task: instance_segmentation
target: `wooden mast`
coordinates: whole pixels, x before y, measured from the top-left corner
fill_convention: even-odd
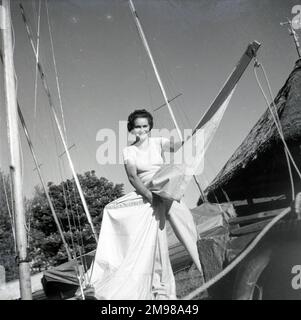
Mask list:
[[[168,108],[171,117],[173,121],[178,134],[180,139],[183,145],[184,142],[182,134],[175,117],[169,102],[172,100],[168,100],[167,95],[165,90],[161,79],[156,65],[154,60],[149,46],[144,32],[141,24],[136,10],[132,0],[129,0],[129,6],[133,16],[139,34],[141,38],[146,50],[149,57],[156,76],[159,86],[164,98],[165,102],[166,103],[158,108],[158,109],[163,106],[166,105]],[[193,176],[194,180],[197,186],[203,200],[203,203],[207,201],[206,197],[200,185],[195,176],[194,174]]]
[[[129,0],[129,5],[134,18],[135,23],[138,30],[138,32],[141,38],[146,50],[148,54],[155,73],[159,86],[170,114],[176,128],[176,129],[181,141],[183,141],[183,139],[182,134],[172,110],[171,106],[170,106],[168,98],[158,71],[149,46],[145,35],[138,17],[136,10],[132,1],[133,0]]]
[[[68,257],[68,261],[72,259],[70,251],[67,243],[63,234],[63,232],[58,219],[54,208],[48,191],[40,170],[37,157],[35,153],[33,145],[31,141],[30,137],[24,118],[18,102],[17,100],[17,106],[19,118],[23,128],[29,147],[31,153],[37,169],[38,175],[45,193],[49,206],[56,224],[59,232]],[[3,55],[1,49],[0,51],[0,59],[3,64]]]
[[[10,10],[10,0],[2,0],[2,21],[2,28],[4,57],[4,86],[8,123],[8,131],[10,151],[10,168],[13,184],[13,193],[15,209],[16,238],[17,246],[17,255],[19,267],[20,287],[21,300],[32,300],[30,269],[27,253],[26,223],[22,189],[21,166],[21,162],[19,146],[18,116],[17,107],[16,89],[15,85],[13,56],[12,37],[11,19]]]

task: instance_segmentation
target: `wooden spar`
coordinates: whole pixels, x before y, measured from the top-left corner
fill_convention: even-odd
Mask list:
[[[16,241],[17,239],[17,251],[19,268],[20,286],[20,294],[22,300],[32,300],[31,285],[30,268],[27,253],[26,223],[22,189],[21,166],[18,124],[17,105],[16,91],[14,73],[13,51],[12,42],[12,34],[10,8],[10,0],[2,0],[3,14],[2,28],[4,56],[4,87],[8,121],[8,131],[10,150],[10,154],[11,160],[10,169],[13,182],[13,192],[15,207]]]
[[[216,112],[224,102],[234,88],[237,83],[240,79],[245,70],[253,58],[256,57],[256,53],[258,50],[261,44],[255,41],[254,41],[250,44],[249,44],[246,50],[239,61],[237,65],[223,86],[221,90],[211,105],[205,113],[197,125],[192,134],[193,134],[199,129],[203,126],[213,117]]]
[[[138,30],[138,32],[141,38],[149,57],[156,76],[160,89],[162,93],[170,114],[176,128],[176,129],[181,141],[183,141],[183,137],[180,129],[178,125],[171,107],[168,100],[167,95],[162,82],[159,74],[149,46],[145,35],[138,17],[136,10],[132,1],[133,0],[129,0],[129,6],[133,15],[136,26]]]
[[[98,238],[92,220],[86,201],[84,197],[83,192],[76,173],[65,139],[64,134],[57,115],[51,96],[49,88],[47,83],[46,76],[43,70],[41,63],[37,62],[38,66],[38,70],[42,81],[43,87],[45,91],[48,98],[50,108],[54,117],[55,122],[63,145],[66,153],[70,168],[71,168],[72,174],[80,196],[84,209],[94,237],[96,242],[98,242]],[[30,29],[28,25],[23,6],[20,3],[20,7],[23,20],[26,27],[27,32],[30,43],[35,56],[36,56],[36,51],[33,42],[33,40]]]
[[[176,99],[177,98],[183,94],[181,93],[177,95],[169,100],[168,101],[169,103]],[[163,107],[166,106],[166,103],[163,104],[158,107],[153,110],[156,111],[157,111]]]
[[[221,90],[211,105],[205,113],[196,127],[193,131],[192,135],[196,133],[196,131],[205,125],[214,115],[225,101],[237,83],[240,79],[245,70],[253,58],[256,57],[256,54],[260,46],[260,43],[253,41],[247,48],[237,65],[231,74],[228,78]],[[205,194],[202,191],[197,181],[195,175],[193,177],[198,186],[200,190],[203,201],[207,201]]]
[[[23,115],[19,106],[18,104],[18,112],[21,123],[31,152],[33,159],[35,163],[38,174],[48,202],[51,211],[55,222],[59,232],[69,260],[69,261],[72,260],[71,254],[68,245],[66,241],[61,227],[54,208],[48,191],[44,182],[39,166],[37,158],[34,151],[33,145],[30,138]]]
[[[170,114],[175,126],[182,144],[184,143],[183,137],[178,125],[175,117],[171,107],[169,103],[172,100],[168,100],[167,95],[162,82],[155,63],[149,46],[141,24],[132,0],[129,0],[129,5],[135,21],[138,32],[141,38],[149,57],[155,73],[157,80],[165,101],[165,104],[156,109],[157,110],[163,106],[166,105],[168,108]],[[195,176],[193,176],[195,182],[197,186],[202,198],[205,203],[206,201],[206,197],[200,185]]]

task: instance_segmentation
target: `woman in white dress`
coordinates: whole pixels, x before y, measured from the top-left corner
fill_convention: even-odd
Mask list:
[[[153,176],[164,163],[162,156],[164,151],[174,151],[175,146],[170,140],[160,137],[148,137],[153,125],[153,119],[151,114],[145,110],[136,110],[128,117],[128,130],[136,136],[136,141],[130,146],[126,147],[123,151],[125,169],[130,182],[136,190],[110,203],[104,208],[102,224],[94,262],[88,272],[91,284],[93,288],[97,299],[115,300],[132,299],[138,300],[171,299],[176,299],[175,281],[169,258],[165,223],[168,218],[176,234],[189,252],[198,269],[201,270],[196,244],[197,238],[196,227],[189,209],[181,202],[163,200],[151,192],[148,187]]]

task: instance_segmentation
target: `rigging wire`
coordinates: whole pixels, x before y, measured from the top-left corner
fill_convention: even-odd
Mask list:
[[[34,21],[34,25],[37,25],[37,17],[36,6],[35,2],[36,4],[36,0],[33,0],[31,1],[33,14]]]
[[[40,36],[40,27],[41,7],[41,1],[39,0],[39,4],[38,21],[37,41],[37,46],[36,50],[37,54],[36,59],[36,69],[35,88],[35,97],[36,99],[37,95],[37,74],[39,62],[39,48],[40,48],[39,44]],[[63,233],[61,232],[60,232],[63,242],[66,247],[67,254],[69,259],[71,258],[70,254],[70,250],[68,249],[69,245],[67,243]],[[59,224],[58,228],[62,230],[62,222],[56,215],[57,221]],[[35,130],[36,118],[36,112],[35,112],[34,119],[34,128]],[[36,106],[37,100],[35,99],[35,111],[36,111]],[[52,122],[52,124],[52,127],[54,133],[53,124]],[[57,146],[56,149],[57,151]]]
[[[69,214],[68,213],[69,211],[67,210],[67,216],[68,224],[70,232],[71,241],[73,248],[73,254],[75,265],[75,269],[77,277],[78,279],[80,276],[80,270],[76,254],[77,248],[77,247],[74,240],[72,229],[72,227]],[[57,160],[58,166],[59,168],[60,178],[62,182],[64,199],[66,209],[68,206],[68,204],[66,200],[64,189],[64,184],[60,159],[58,156]],[[56,154],[58,155],[58,145],[55,133],[53,120],[50,116],[52,128],[52,133],[54,137],[55,144],[56,150]],[[69,197],[71,213],[73,221],[74,221],[74,216],[72,208],[72,202]],[[82,285],[79,281],[79,285],[82,292]],[[69,192],[68,182],[67,180],[67,192]],[[76,230],[76,226],[74,223],[75,228]]]
[[[58,145],[57,138],[55,134],[55,132],[53,120],[51,116],[50,111],[49,111],[51,122],[51,127],[52,131],[53,139],[55,143],[56,155],[58,154]],[[62,181],[62,185],[63,183],[63,178],[61,165],[60,160],[60,158],[57,158],[57,164],[59,171],[60,180]],[[66,202],[64,197],[65,205],[66,209],[67,207],[67,200]],[[64,195],[64,190],[63,193]],[[62,225],[61,221],[60,222]]]
[[[46,77],[41,64],[39,62],[39,70],[44,90],[47,96],[50,109],[51,109],[59,134],[67,156],[74,179],[76,183],[77,187],[84,209],[86,215],[90,225],[95,241],[98,242],[98,238],[90,215],[89,210],[84,197],[73,163],[70,155],[68,149],[60,123],[58,119],[56,111],[53,102]],[[31,32],[29,28],[25,14],[24,8],[20,2],[20,6],[21,14],[26,28],[27,34],[33,51],[35,54],[35,49],[33,45],[33,41]]]
[[[68,196],[71,211],[71,215],[76,236],[77,242],[74,241],[73,232],[71,232],[72,244],[74,249],[74,253],[76,261],[76,266],[78,274],[78,279],[84,278],[86,281],[86,275],[84,270],[81,275],[81,270],[77,258],[77,250],[79,255],[78,256],[85,271],[87,265],[86,256],[83,256],[81,249],[82,248],[85,253],[83,238],[83,229],[80,223],[79,218],[78,206],[76,198],[76,191],[77,191],[74,179],[73,182],[71,181],[70,191],[69,188],[69,184],[67,180],[67,193],[65,190],[64,183],[62,183],[65,202],[66,203],[68,202],[67,198]],[[62,171],[66,172],[64,161],[62,159],[63,154],[59,157],[61,181],[63,177]],[[77,228],[75,216],[72,207],[72,193],[74,198],[74,203],[76,210],[76,217],[79,222],[79,227]],[[70,216],[68,210],[68,219],[69,229],[72,231]],[[80,286],[83,284],[80,282]],[[67,209],[67,204],[66,207]],[[81,290],[82,292],[82,287]]]
[[[65,138],[65,139],[67,143],[67,133],[65,119],[64,115],[64,111],[61,93],[59,77],[58,73],[54,47],[53,40],[52,31],[50,21],[49,11],[48,4],[48,0],[45,1],[48,27],[49,34],[50,38],[51,48],[52,58],[53,62],[56,81],[57,92],[58,92],[60,110],[62,119]],[[82,254],[80,248],[80,239],[83,246],[83,243],[81,225],[79,225],[79,231],[80,235],[76,234],[79,248],[79,256],[82,261]],[[73,214],[72,213],[73,221],[73,222],[76,228],[76,222]],[[76,203],[77,217],[79,222],[79,218],[78,216],[79,214],[77,205]],[[75,193],[75,181],[73,182],[74,186],[73,192]],[[74,197],[76,199],[75,194]]]
[[[84,270],[87,270],[87,262],[86,253],[84,245],[84,227],[82,227],[79,217],[79,213],[77,211],[77,217],[79,225],[80,237],[80,245],[82,249],[82,253],[80,253],[80,256],[81,262],[84,268]],[[79,172],[82,172],[81,167],[79,162],[78,166]],[[74,188],[74,193],[76,192],[76,188],[75,183],[73,180]],[[84,274],[85,280],[86,278],[86,274]],[[76,147],[75,152],[77,152],[77,148]]]
[[[190,300],[213,285],[215,283],[226,275],[244,259],[255,247],[264,236],[276,223],[282,219],[292,211],[290,207],[284,210],[278,215],[269,222],[263,229],[255,238],[247,248],[231,263],[222,271],[210,280],[183,298],[183,300]],[[282,129],[279,125],[280,124],[280,120],[277,113],[278,119],[276,118],[262,87],[258,78],[256,71],[256,67],[261,66],[266,80],[268,84],[270,96],[273,97],[272,91],[267,77],[264,69],[262,65],[258,63],[257,59],[255,59],[254,71],[256,79],[270,111],[277,129],[288,155],[301,179],[301,176],[299,170],[294,161],[285,141],[283,134]],[[273,99],[272,104],[275,110],[277,110]]]
[[[83,259],[83,254],[81,249],[83,249],[83,253],[84,251],[84,247],[82,229],[80,221],[80,217],[79,213],[77,200],[76,197],[76,192],[75,183],[73,180],[73,192],[74,202],[76,210],[76,215],[78,223],[78,229],[77,229],[75,217],[73,215],[73,222],[76,227],[76,235],[77,239],[79,256],[82,265],[85,269],[86,264],[87,265],[85,256]],[[85,273],[83,271],[82,277],[85,277]]]
[[[48,0],[45,1],[46,8],[47,20],[49,33],[51,46],[51,50],[54,68],[55,73],[57,92],[58,90],[59,103],[62,119],[63,126],[65,137],[66,143],[67,141],[67,133],[65,120],[64,113],[63,105],[61,95],[60,85],[58,73],[57,66],[54,49],[52,32],[49,15],[48,2]]]
[[[264,68],[261,63],[257,63],[257,59],[254,68],[254,72],[256,79],[258,85],[264,98],[269,110],[271,114],[277,130],[281,140],[284,146],[285,151],[287,156],[287,160],[288,164],[291,183],[292,189],[293,194],[292,195],[293,201],[295,197],[294,192],[294,183],[290,167],[289,159],[292,163],[300,179],[301,179],[301,174],[299,168],[298,168],[290,151],[285,140],[280,121],[275,103],[273,99],[272,98],[272,103],[270,104],[266,95],[259,80],[256,70],[256,67],[260,67],[262,69],[266,82],[267,82],[270,96],[273,97],[272,91],[271,89],[269,80],[267,76]],[[273,111],[271,107],[271,105],[275,108],[275,114]]]
[[[38,72],[39,55],[40,41],[40,28],[41,8],[41,0],[39,0],[38,17],[37,27],[37,31],[36,50],[37,54],[35,58],[35,73],[34,92],[34,121],[33,136],[35,139],[36,135],[36,127],[37,103],[37,92]]]
[[[50,106],[52,110],[58,129],[62,139],[62,142],[66,150],[67,155],[70,162],[71,168],[74,175],[74,180],[75,178],[78,186],[79,182],[76,180],[78,180],[69,155],[66,143],[66,139],[64,139],[64,136],[59,124],[54,108],[51,97],[50,93],[46,80],[44,72],[43,72],[41,64],[38,61],[38,69],[41,75],[42,80],[44,87],[45,90],[49,100]],[[36,57],[37,53],[35,48],[33,44],[33,40],[31,35],[31,31],[27,22],[27,18],[26,18],[23,6],[20,3],[20,7],[23,19],[31,45],[33,51]],[[88,220],[91,225],[92,231],[95,238],[97,241],[97,238],[91,219],[89,215],[88,209],[82,194],[80,192],[80,196],[83,202],[83,204]],[[54,56],[54,58],[54,63],[56,67],[55,58]],[[56,72],[57,79],[58,81],[58,76]],[[51,27],[50,29],[50,34],[51,32]],[[53,52],[53,57],[54,55],[54,50]],[[53,121],[52,116],[51,119]],[[76,259],[76,263],[77,265],[77,261]],[[48,16],[49,18],[49,13]],[[53,50],[53,45],[52,48]]]

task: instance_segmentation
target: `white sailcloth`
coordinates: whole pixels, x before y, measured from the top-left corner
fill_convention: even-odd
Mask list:
[[[218,128],[222,118],[228,106],[236,87],[236,85],[219,108],[211,118],[189,138],[175,154],[174,161],[172,164],[165,164],[154,176],[151,181],[150,190],[163,198],[179,201],[183,197],[189,183],[194,175],[199,174],[203,171],[204,163],[204,155]]]

